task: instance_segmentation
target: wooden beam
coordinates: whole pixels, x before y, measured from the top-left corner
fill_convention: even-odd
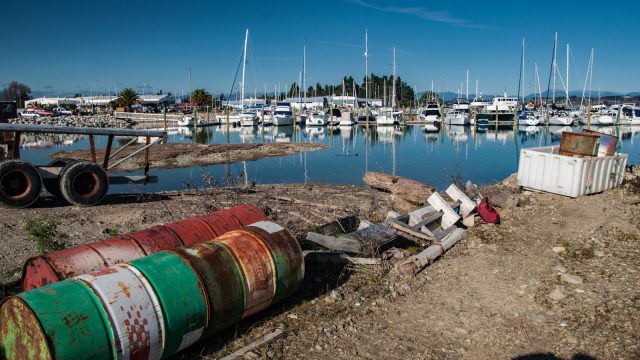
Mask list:
[[[283,329],[278,329],[266,335],[261,338],[261,339],[250,344],[222,358],[221,360],[230,360],[243,359],[245,354],[262,346],[268,343],[283,337],[284,333]]]
[[[359,241],[350,239],[342,238],[338,238],[331,236],[324,235],[313,232],[308,232],[307,235],[306,240],[314,243],[329,249],[351,253],[360,253],[362,250],[362,245]]]

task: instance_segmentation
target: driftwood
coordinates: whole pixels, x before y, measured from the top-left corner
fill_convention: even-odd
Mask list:
[[[387,191],[399,198],[412,204],[418,205],[422,205],[425,203],[425,199],[432,195],[435,189],[432,187],[411,179],[377,172],[366,172],[363,178],[364,183],[376,189]]]
[[[314,243],[324,247],[331,250],[334,250],[357,254],[362,251],[362,245],[359,241],[351,239],[343,238],[337,238],[332,236],[324,235],[313,232],[308,232],[307,235],[306,240]]]
[[[264,336],[259,340],[252,343],[222,358],[221,360],[230,360],[243,359],[246,353],[256,349],[261,346],[268,343],[280,338],[284,335],[283,329],[278,329]]]
[[[466,231],[458,228],[452,231],[451,233],[444,237],[440,243],[429,246],[428,248],[416,255],[412,256],[404,262],[399,265],[398,269],[401,274],[405,276],[412,276],[420,271],[445,252],[456,244],[460,240],[464,238]]]

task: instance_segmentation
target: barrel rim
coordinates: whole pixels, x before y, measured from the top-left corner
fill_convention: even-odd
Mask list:
[[[33,256],[27,259],[24,263],[22,267],[22,274],[20,284],[23,291],[29,291],[25,288],[27,277],[25,276],[27,273],[27,267],[33,260],[38,259],[43,260],[52,272],[57,278],[55,283],[62,281],[59,274],[45,256],[40,255],[38,256]],[[2,304],[0,300],[0,308]]]
[[[36,313],[26,301],[18,295],[10,296],[5,298],[0,301],[0,310],[4,307],[8,301],[15,300],[19,301],[30,311],[30,315],[35,319],[40,333],[44,337],[47,351],[49,356],[48,359],[53,359],[52,347],[48,336],[41,322]]]

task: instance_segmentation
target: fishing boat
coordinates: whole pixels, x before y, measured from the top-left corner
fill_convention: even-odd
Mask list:
[[[273,125],[278,126],[289,126],[293,125],[293,114],[291,108],[290,103],[286,102],[278,102],[274,111],[272,121],[273,121]]]

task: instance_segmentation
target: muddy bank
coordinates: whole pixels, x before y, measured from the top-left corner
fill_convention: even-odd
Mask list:
[[[290,143],[258,143],[236,144],[213,144],[173,143],[154,145],[150,151],[151,168],[170,168],[211,165],[255,160],[266,157],[274,157],[328,148],[327,144],[305,143]],[[67,151],[63,150],[50,154],[54,158],[67,158],[91,160],[90,150],[81,150]],[[119,165],[117,170],[136,170],[144,168],[144,152]],[[130,154],[138,147],[132,147],[127,148],[117,155],[111,162]],[[97,159],[104,159],[104,149],[96,149]],[[115,147],[112,152],[118,151]]]

